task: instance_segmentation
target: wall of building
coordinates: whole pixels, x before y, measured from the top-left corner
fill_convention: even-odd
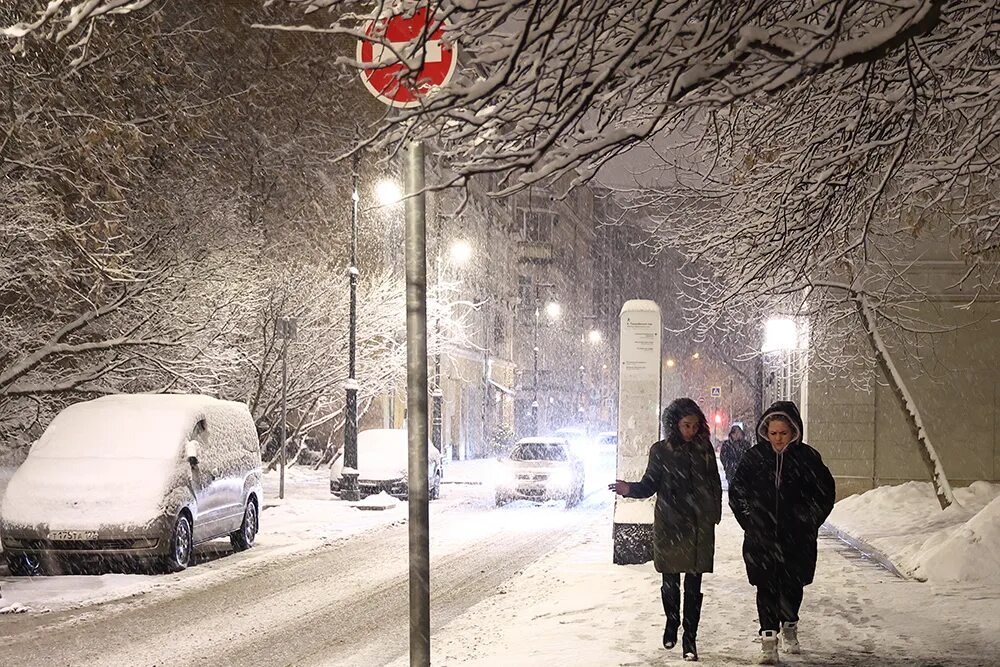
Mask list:
[[[931,298],[913,313],[921,319],[951,329],[913,342],[896,341],[892,346],[893,358],[923,418],[928,436],[936,448],[952,485],[961,487],[977,480],[1000,481],[1000,305],[997,294],[980,294],[976,303],[969,305],[970,297],[947,289],[964,270],[961,264],[938,258],[917,263],[912,269],[925,286],[942,285],[940,291],[930,290]],[[848,380],[835,378],[823,370],[812,370],[808,382],[808,442],[821,452],[838,480],[839,498],[881,485],[928,479],[927,472],[898,402],[882,376],[867,391]]]

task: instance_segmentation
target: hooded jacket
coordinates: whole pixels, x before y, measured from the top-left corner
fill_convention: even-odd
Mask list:
[[[677,399],[664,410],[663,419],[666,439],[653,444],[650,449],[647,468],[640,482],[631,482],[628,497],[645,498],[656,495],[654,515],[654,564],[657,571],[663,573],[711,573],[714,565],[715,526],[721,519],[721,484],[707,421],[695,402],[690,399]],[[700,421],[699,431],[690,442],[684,442],[679,431],[679,422],[686,414],[696,414]]]
[[[804,586],[813,582],[817,557],[817,542],[818,530],[832,510],[835,500],[835,481],[818,452],[801,441],[803,425],[798,409],[793,402],[780,401],[773,404],[762,416],[757,426],[757,443],[743,458],[729,486],[729,502],[735,516],[745,532],[743,554],[749,581],[756,586],[781,576]],[[794,427],[793,440],[780,454],[776,453],[766,437],[766,418],[776,414],[785,415]]]
[[[719,456],[728,481],[731,482],[743,457],[752,445],[752,439],[746,435],[742,424],[738,423],[734,423],[730,428],[730,435],[734,429],[739,428],[744,437],[739,440],[734,440],[728,437],[722,444],[719,451]]]

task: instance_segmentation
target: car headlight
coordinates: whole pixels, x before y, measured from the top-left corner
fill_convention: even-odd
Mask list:
[[[571,471],[564,469],[560,469],[552,472],[549,478],[552,485],[563,488],[567,488],[572,484],[573,478]]]

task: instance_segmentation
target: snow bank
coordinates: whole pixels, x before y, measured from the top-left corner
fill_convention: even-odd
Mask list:
[[[930,483],[910,482],[896,486],[884,486],[862,494],[849,497],[837,503],[829,521],[842,530],[867,542],[887,555],[900,571],[919,579],[946,582],[968,582],[1000,586],[1000,485],[981,481],[954,492],[962,506],[954,505],[942,511]]]
[[[992,581],[1000,583],[1000,497],[998,497],[964,524],[929,539],[920,552],[921,563],[917,572],[928,578],[961,581]]]

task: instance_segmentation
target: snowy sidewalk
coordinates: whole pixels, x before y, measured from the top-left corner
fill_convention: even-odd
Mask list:
[[[565,544],[563,549],[536,563],[496,594],[434,634],[432,646],[435,665],[521,666],[572,665],[576,667],[595,667],[682,664],[678,650],[666,651],[660,645],[663,619],[658,590],[660,581],[651,564],[625,567],[610,564],[610,508],[606,516]],[[974,587],[956,588],[900,579],[859,558],[830,536],[821,539],[816,583],[806,589],[800,633],[804,654],[781,657],[786,665],[877,666],[912,665],[997,665],[1000,659],[1000,599]],[[703,665],[730,666],[750,664],[757,654],[754,590],[747,582],[740,553],[742,533],[728,509],[717,534],[716,572],[704,578],[705,600],[698,642]],[[407,661],[399,660],[392,666],[403,667]]]

